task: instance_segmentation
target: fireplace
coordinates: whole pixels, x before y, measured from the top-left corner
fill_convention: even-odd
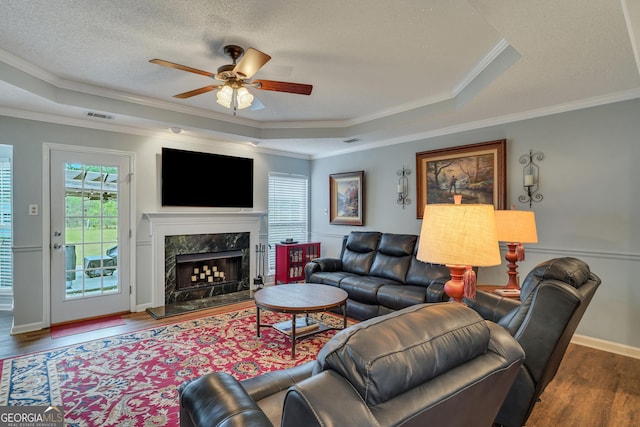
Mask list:
[[[178,212],[144,213],[143,218],[149,226],[148,231],[151,238],[151,278],[153,285],[151,307],[160,307],[179,302],[206,298],[210,296],[220,295],[223,291],[248,290],[255,274],[255,260],[251,261],[252,250],[259,243],[260,223],[267,213],[255,211],[239,211],[237,212]],[[205,283],[188,284],[178,289],[176,277],[179,261],[183,261],[183,255],[194,255],[196,264],[203,258],[214,258],[207,266],[213,278],[210,286],[205,271]],[[213,267],[216,263],[215,258],[221,256],[235,258],[235,260],[226,260],[227,266],[218,265],[217,271],[223,270],[225,280],[216,281]],[[192,273],[195,266],[191,265]]]
[[[165,304],[195,300],[241,291],[249,289],[250,278],[249,265],[249,233],[217,233],[213,234],[175,235],[165,236]]]
[[[176,255],[176,290],[179,291],[203,288],[220,288],[220,293],[224,294],[234,292],[238,286],[242,287],[241,270],[242,251],[230,251],[195,254],[188,254]]]

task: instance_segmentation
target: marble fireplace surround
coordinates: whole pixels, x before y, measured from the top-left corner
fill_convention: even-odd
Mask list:
[[[249,253],[252,258],[249,262],[250,278],[255,277],[257,273],[255,269],[255,253],[252,249],[256,247],[259,243],[260,222],[267,212],[247,211],[239,212],[220,212],[198,213],[176,212],[144,213],[143,219],[149,222],[149,234],[151,238],[152,290],[152,307],[160,307],[165,305],[166,298],[165,293],[165,236],[229,233],[249,233]]]

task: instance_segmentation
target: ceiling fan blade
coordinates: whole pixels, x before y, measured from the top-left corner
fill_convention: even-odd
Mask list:
[[[265,90],[283,92],[305,95],[310,95],[312,91],[313,87],[312,85],[287,82],[274,81],[270,80],[256,80],[253,82],[258,89]]]
[[[183,99],[187,98],[208,92],[209,92],[218,88],[222,86],[220,85],[209,85],[211,86],[206,86],[201,88],[190,91],[175,95],[173,97]]]
[[[241,79],[249,79],[265,64],[272,58],[268,55],[254,48],[248,48],[244,55],[236,65],[232,71]]]
[[[214,77],[214,73],[197,69],[179,64],[159,59],[153,59],[148,62],[168,67],[177,69],[194,73],[202,75],[209,77]]]

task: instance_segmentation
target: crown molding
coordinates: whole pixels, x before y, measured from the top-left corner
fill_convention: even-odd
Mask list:
[[[619,102],[640,98],[640,88],[631,90],[613,93],[591,98],[560,104],[553,106],[481,120],[466,123],[427,131],[371,143],[366,145],[350,147],[342,150],[331,153],[314,155],[312,159],[326,158],[345,154],[421,140],[479,129],[557,114]]]

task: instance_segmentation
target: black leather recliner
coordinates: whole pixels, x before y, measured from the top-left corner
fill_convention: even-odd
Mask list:
[[[417,305],[357,324],[338,333],[323,347],[315,361],[290,369],[273,372],[239,382],[228,374],[216,371],[180,386],[180,423],[181,427],[204,426],[347,426],[351,427],[392,426],[490,426],[522,363],[524,353],[516,341],[505,329],[484,320],[475,312],[461,304],[442,303]]]
[[[524,426],[536,402],[556,373],[576,328],[601,281],[590,269],[586,263],[576,258],[565,257],[549,260],[538,265],[530,272],[522,283],[520,301],[479,291],[474,299],[465,300],[468,306],[474,309],[486,319],[495,322],[504,327],[516,338],[525,351],[526,359],[520,370],[519,374],[495,420],[496,424],[512,427]]]

